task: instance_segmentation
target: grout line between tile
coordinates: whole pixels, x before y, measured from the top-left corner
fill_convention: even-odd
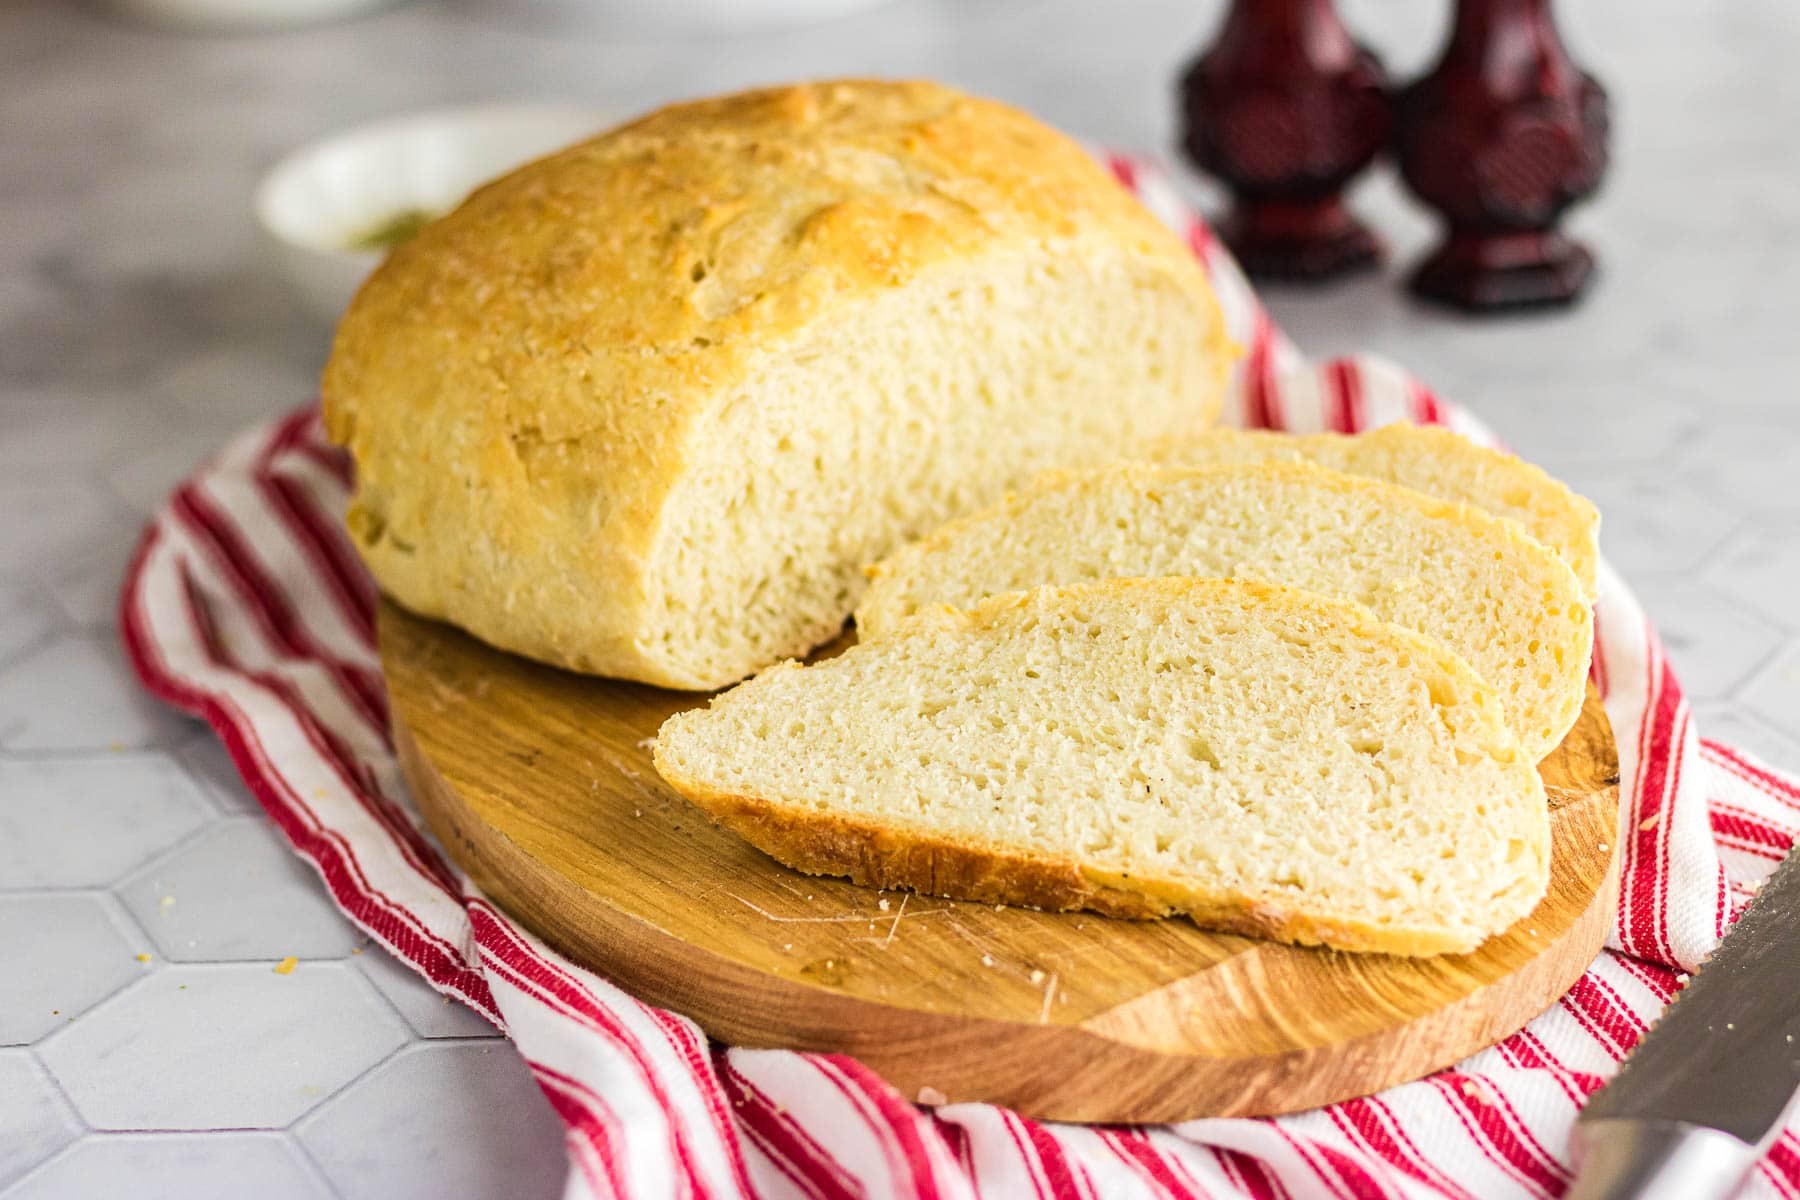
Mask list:
[[[206,809],[211,814],[209,819],[157,854],[138,864],[114,881],[110,888],[115,892],[126,890],[133,886],[142,878],[158,869],[218,831],[223,824],[251,814],[226,814],[218,812],[213,804],[206,802]],[[195,783],[197,790],[201,786]]]
[[[295,1125],[305,1119],[304,1116],[281,1131],[291,1144],[296,1147],[300,1155],[318,1178],[324,1181],[328,1193],[334,1197],[342,1197],[343,1195],[305,1141],[295,1130]],[[320,1111],[321,1105],[310,1111],[308,1115]]]
[[[93,1131],[93,1126],[89,1123],[76,1105],[62,1081],[37,1054],[35,1044],[23,1048],[35,1068],[48,1080],[53,1094],[84,1136]],[[77,1137],[73,1142],[79,1142],[82,1137]]]
[[[38,1050],[51,1047],[71,1032],[78,1023],[121,1001],[127,993],[147,983],[151,977],[166,969],[163,960],[155,960],[146,965],[140,974],[117,987],[59,1026],[30,1043],[31,1049]]]
[[[287,1133],[299,1144],[305,1145],[299,1127],[329,1107],[337,1098],[399,1057],[423,1043],[424,1039],[417,1036],[407,1027],[408,1039],[330,1092],[320,1096],[314,1104],[281,1129]]]
[[[79,1149],[94,1132],[90,1129],[27,1170],[0,1191],[0,1200],[18,1194],[27,1183]]]

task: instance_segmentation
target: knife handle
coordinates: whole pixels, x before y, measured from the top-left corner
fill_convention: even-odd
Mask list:
[[[1678,1121],[1639,1119],[1608,1119],[1578,1124],[1579,1174],[1563,1200],[1656,1200],[1679,1197],[1683,1200],[1729,1200],[1759,1157],[1758,1149],[1723,1131]]]

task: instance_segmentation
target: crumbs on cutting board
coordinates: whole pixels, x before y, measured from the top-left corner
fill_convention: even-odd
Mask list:
[[[293,956],[286,956],[272,968],[273,973],[284,976],[292,974],[297,965],[297,958]]]

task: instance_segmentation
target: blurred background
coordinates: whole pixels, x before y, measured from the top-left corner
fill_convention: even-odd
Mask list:
[[[111,630],[118,581],[141,522],[168,488],[239,429],[309,400],[331,327],[305,300],[255,216],[258,180],[293,150],[366,122],[447,106],[546,101],[590,111],[595,128],[669,100],[761,83],[835,75],[928,76],[1015,103],[1094,144],[1169,155],[1198,205],[1216,214],[1223,194],[1179,165],[1176,82],[1219,25],[1224,0],[423,0],[296,28],[195,32],[149,22],[199,17],[268,25],[331,0],[0,1],[0,1196],[79,1194],[81,1184],[186,1161],[193,1195],[256,1172],[268,1195],[554,1195],[562,1174],[554,1120],[504,1049],[370,954],[266,830],[207,733],[136,695]],[[1273,314],[1310,356],[1372,351],[1402,363],[1602,506],[1604,550],[1651,610],[1693,699],[1699,731],[1800,768],[1800,340],[1794,316],[1800,278],[1800,6],[1785,0],[1574,0],[1553,6],[1571,54],[1612,93],[1612,167],[1600,193],[1566,222],[1597,254],[1601,271],[1580,304],[1567,310],[1479,319],[1417,304],[1399,282],[1438,231],[1382,162],[1355,183],[1351,203],[1390,243],[1387,267],[1319,288],[1270,287]],[[210,963],[294,954],[342,960],[360,992],[245,997],[208,1018],[279,1078],[284,1035],[330,1044],[333,1067],[301,1093],[234,1079],[229,1103],[183,1079],[183,1062],[117,1054],[167,1014],[131,1008],[129,953]],[[1451,0],[1344,0],[1343,20],[1401,82],[1428,70],[1450,20]],[[175,945],[156,902],[174,882],[221,890]],[[35,931],[54,925],[62,945],[106,944],[95,956],[45,960]],[[63,1007],[32,990],[48,979],[90,1017],[16,1017]],[[120,794],[151,796],[150,810],[109,808]],[[182,1128],[231,1128],[201,1149]],[[80,865],[71,880],[45,873],[59,854]],[[90,900],[101,932],[81,932]]]

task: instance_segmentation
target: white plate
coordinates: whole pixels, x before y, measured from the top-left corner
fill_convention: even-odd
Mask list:
[[[438,110],[379,121],[308,145],[288,155],[262,179],[255,196],[255,213],[275,260],[311,310],[334,323],[365,276],[382,259],[383,251],[353,249],[353,242],[397,214],[411,210],[447,212],[477,186],[517,166],[593,134],[605,126],[606,117],[594,109],[569,105],[533,104]]]

